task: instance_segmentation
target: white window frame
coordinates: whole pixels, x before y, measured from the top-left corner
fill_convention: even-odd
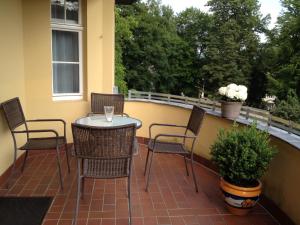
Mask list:
[[[82,37],[82,33],[83,29],[82,24],[81,0],[78,0],[79,4],[78,20],[78,24],[72,23],[69,22],[71,21],[66,20],[66,13],[64,14],[65,16],[64,20],[58,19],[52,19],[51,11],[50,9],[51,28],[51,57],[52,91],[52,100],[54,101],[69,100],[79,100],[83,98],[83,59],[82,54],[83,48]],[[74,32],[78,33],[78,44],[79,58],[79,62],[71,62],[57,61],[53,61],[52,42],[52,31],[59,31]],[[53,65],[54,63],[71,64],[78,64],[79,66],[79,92],[77,93],[54,93],[54,82]],[[50,2],[50,7],[51,9],[51,0]]]

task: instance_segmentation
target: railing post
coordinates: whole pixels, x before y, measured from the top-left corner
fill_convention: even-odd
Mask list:
[[[213,104],[212,111],[215,111],[216,109],[216,102],[217,101],[213,100]]]
[[[292,133],[293,126],[293,122],[290,120],[289,119],[289,123],[288,132],[289,134]]]
[[[246,114],[246,118],[248,121],[250,112],[250,107],[247,107]]]
[[[131,97],[132,93],[130,89],[128,92],[128,99],[131,99],[132,95]]]
[[[272,114],[270,113],[269,112],[267,125],[270,126],[271,126],[272,120]]]
[[[184,101],[186,105],[188,102],[186,95]]]
[[[151,92],[148,92],[148,100],[151,100]]]
[[[168,94],[167,99],[168,97],[168,102],[170,102],[170,94]]]

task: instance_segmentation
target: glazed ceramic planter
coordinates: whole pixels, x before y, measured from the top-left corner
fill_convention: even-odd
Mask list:
[[[258,181],[258,186],[249,188],[241,187],[232,184],[221,178],[220,185],[221,188],[223,192],[225,202],[226,202],[227,207],[232,214],[237,215],[245,215],[255,206],[259,199],[259,197],[261,193],[261,189],[262,185],[260,181]]]
[[[241,109],[242,105],[242,102],[233,102],[221,101],[221,115],[226,118],[235,120],[240,114]]]

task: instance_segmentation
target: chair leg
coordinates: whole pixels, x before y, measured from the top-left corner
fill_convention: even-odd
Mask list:
[[[75,212],[74,212],[72,225],[76,225],[77,221],[78,214],[79,210],[79,206],[81,190],[81,181],[83,177],[81,177],[81,167],[80,163],[81,164],[79,159],[77,159],[77,190],[76,205]]]
[[[145,177],[147,168],[148,163],[149,153],[149,148],[148,150],[145,164],[144,175]]]
[[[21,172],[23,172],[25,167],[27,156],[28,158],[28,151],[26,151],[25,154],[23,162],[21,169]]]
[[[63,182],[61,169],[60,156],[59,148],[57,146],[56,150],[57,154],[57,158],[58,170],[60,181],[61,189],[63,192]]]
[[[128,180],[128,200],[129,214],[129,225],[131,225],[131,188],[130,190],[131,182],[131,175],[129,175]]]
[[[186,170],[187,176],[189,176],[189,172],[187,162],[186,155],[184,155],[184,158]]]
[[[84,195],[85,181],[85,177],[82,177],[81,182],[81,199],[83,200],[84,199]],[[81,159],[81,168],[83,172],[84,164],[84,159]]]
[[[70,170],[69,157],[67,144],[65,144],[65,150],[67,163],[68,169],[68,173],[70,173]]]
[[[86,178],[82,177],[81,182],[81,198],[83,201],[84,197],[84,191],[85,183],[85,179]]]
[[[191,165],[193,178],[195,186],[196,192],[198,192],[198,187],[195,174],[194,170],[193,161],[193,156],[191,156]]]
[[[11,178],[12,178],[15,171],[16,164],[17,154],[17,150],[15,147],[14,156],[14,160],[10,175],[9,176],[7,181],[6,188],[9,189],[9,186]]]
[[[146,191],[148,191],[149,182],[150,178],[151,169],[154,153],[155,152],[152,152],[149,165],[148,174],[146,186]]]

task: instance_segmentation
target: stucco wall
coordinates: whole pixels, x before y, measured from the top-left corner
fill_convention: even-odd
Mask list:
[[[114,1],[94,0],[83,1],[83,7],[86,11],[83,12],[83,20],[85,21],[83,35],[87,41],[84,51],[85,58],[84,61],[85,65],[84,82],[84,91],[85,95],[83,100],[73,101],[52,101],[52,94],[51,55],[51,37],[50,14],[50,4],[48,0],[37,1],[33,0],[25,0],[23,6],[24,42],[25,76],[27,109],[26,112],[28,118],[62,118],[66,120],[68,129],[67,134],[69,141],[71,141],[71,134],[70,125],[75,119],[85,115],[90,109],[89,99],[91,92],[102,92],[111,93],[114,80],[114,35]]]
[[[286,213],[296,224],[300,224],[300,200],[299,189],[300,181],[299,179],[300,151],[287,143],[274,137],[271,137],[271,143],[276,146],[279,151],[271,163],[270,167],[263,180],[264,194]],[[170,123],[182,125],[186,125],[190,114],[190,110],[179,107],[160,104],[141,102],[126,102],[125,107],[125,112],[131,116],[139,119],[143,122],[143,126],[137,131],[137,135],[143,137],[149,137],[148,127],[152,123]],[[210,152],[210,147],[214,142],[220,128],[230,129],[232,125],[231,121],[215,116],[207,114],[204,121],[198,138],[195,147],[195,154],[199,155],[207,159],[211,159]],[[172,133],[168,127],[167,129],[157,129],[156,132],[165,133],[163,132]]]
[[[75,101],[52,101],[51,45],[50,0],[10,0],[8,1],[0,1],[0,24],[2,28],[0,39],[0,66],[1,70],[0,81],[0,102],[2,102],[16,96],[20,97],[23,108],[27,119],[44,118],[63,118],[67,123],[67,133],[68,141],[72,143],[70,125],[75,119],[85,115],[89,112],[90,108],[89,98],[91,92],[100,92],[111,93],[114,82],[114,1],[102,0],[83,0],[83,13],[84,29],[83,33],[84,47],[83,55],[84,69],[84,93],[83,100]],[[0,143],[1,147],[0,156],[0,175],[12,164],[13,150],[12,140],[6,124],[1,113],[0,122]],[[49,127],[49,124],[33,128],[38,128]],[[58,126],[54,125],[53,127],[61,130]]]
[[[22,5],[21,0],[11,0],[7,1],[0,1],[0,25],[1,29],[0,38],[0,69],[1,67],[0,76],[0,102],[1,102],[14,97],[19,96],[23,104],[24,108],[26,108],[24,66],[23,58],[22,21]],[[13,161],[13,144],[11,136],[2,113],[0,113],[0,144],[1,148],[0,155],[0,174],[2,174]]]

